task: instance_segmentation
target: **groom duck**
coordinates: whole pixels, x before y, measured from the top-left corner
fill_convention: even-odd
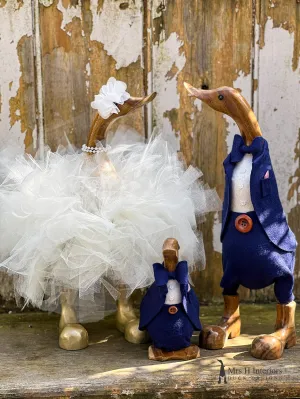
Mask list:
[[[214,90],[199,90],[185,82],[186,88],[190,94],[198,98],[217,111],[224,113],[232,117],[239,127],[241,135],[235,135],[232,150],[224,162],[225,178],[225,189],[223,206],[221,239],[222,243],[223,277],[220,284],[223,289],[224,303],[224,313],[218,325],[206,326],[200,334],[200,346],[209,349],[221,349],[225,344],[227,339],[239,336],[241,323],[239,309],[238,286],[242,285],[250,289],[261,289],[273,284],[277,302],[277,316],[274,333],[270,335],[262,335],[254,339],[251,348],[252,356],[263,359],[276,359],[281,357],[284,349],[296,344],[296,334],[294,321],[295,307],[293,292],[294,281],[293,277],[296,243],[295,237],[288,225],[279,197],[276,180],[269,153],[268,143],[263,137],[255,115],[247,102],[237,90],[229,87],[224,87]]]

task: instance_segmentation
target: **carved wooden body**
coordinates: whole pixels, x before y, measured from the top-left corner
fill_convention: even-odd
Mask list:
[[[68,350],[77,350],[82,349],[88,346],[88,334],[85,328],[78,323],[73,305],[74,299],[74,292],[66,291],[61,294],[61,306],[62,308],[59,326],[60,335],[59,336],[59,344],[61,348]],[[92,147],[96,147],[96,142],[105,139],[107,130],[111,123],[117,119],[130,113],[152,101],[155,97],[157,93],[153,93],[145,97],[137,98],[131,97],[122,105],[118,105],[120,112],[117,114],[112,114],[109,118],[103,119],[97,112],[88,135],[87,146]],[[117,305],[116,325],[119,330],[124,333],[126,339],[132,343],[138,343],[147,342],[148,338],[147,333],[139,330],[138,327],[139,321],[134,311],[131,299],[127,297],[121,286],[120,288],[120,296]],[[89,153],[90,157],[94,155]]]
[[[187,83],[183,83],[190,94],[198,98],[215,110],[226,114],[233,118],[239,127],[242,136],[246,144],[250,146],[254,138],[262,135],[258,122],[255,115],[250,106],[241,94],[235,89],[228,87],[223,87],[213,90],[203,90],[197,89]],[[252,356],[263,359],[276,359],[281,357],[284,349],[293,346],[296,342],[296,334],[294,320],[295,306],[297,305],[293,301],[288,304],[277,304],[277,317],[274,334],[268,335],[263,335],[258,337],[252,342],[251,351]],[[218,324],[204,327],[200,335],[200,345],[205,348],[210,349],[219,349],[224,347],[227,339],[237,337],[240,333],[241,324],[239,310],[239,299],[237,295],[224,295],[224,311],[223,316]],[[242,231],[243,226],[236,226],[237,230],[243,233],[250,231]],[[242,215],[245,220],[246,215]]]
[[[148,356],[149,360],[163,361],[172,360],[188,360],[195,359],[200,357],[200,351],[199,347],[195,345],[191,345],[185,348],[180,349],[169,352],[158,348],[151,344],[148,349]],[[173,238],[169,238],[164,241],[163,247],[163,251],[164,267],[170,272],[174,272],[178,263],[179,253],[179,244],[177,240]],[[171,313],[170,309],[175,308],[174,313],[178,312],[176,306],[171,306],[168,313]]]

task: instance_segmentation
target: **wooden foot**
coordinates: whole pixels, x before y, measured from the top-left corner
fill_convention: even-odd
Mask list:
[[[126,340],[131,343],[138,344],[145,343],[149,342],[149,336],[147,332],[139,330],[139,319],[136,315],[134,309],[131,297],[126,297],[126,291],[121,289],[120,297],[117,303],[116,324],[117,329],[124,334]]]
[[[88,334],[86,330],[82,325],[78,324],[67,324],[64,328],[60,334],[59,339],[59,344],[60,348],[70,351],[83,349],[87,347],[88,345]]]
[[[228,338],[230,339],[239,336],[240,334],[241,323],[239,309],[239,299],[238,295],[234,296],[224,295],[224,311],[223,316],[218,324],[219,325],[213,325],[205,326],[200,333],[199,338],[199,347],[207,349],[220,349],[224,347]]]
[[[132,320],[126,324],[125,329],[124,336],[127,341],[134,344],[140,344],[149,342],[149,336],[147,332],[148,331],[140,331],[139,328],[139,319],[137,318],[133,320]]]
[[[86,348],[88,345],[88,334],[86,330],[83,326],[78,323],[76,313],[74,307],[74,303],[76,295],[74,291],[68,290],[61,293],[60,302],[61,300],[61,315],[59,325],[59,344],[60,348],[67,350],[78,350]]]
[[[277,316],[274,333],[269,335],[262,335],[255,338],[251,346],[250,352],[253,357],[265,360],[272,360],[279,359],[282,355],[284,350],[296,345],[296,333],[294,317],[296,307],[296,303],[293,301],[286,305],[277,304]]]
[[[196,345],[191,345],[188,347],[180,350],[169,352],[164,351],[155,347],[153,345],[148,347],[148,356],[149,360],[163,361],[172,360],[181,360],[185,361],[200,358],[200,350],[198,346]]]
[[[125,292],[121,291],[121,294],[119,299],[117,302],[116,324],[117,329],[124,334],[125,330],[125,326],[131,321],[137,319],[137,317],[134,310],[131,298],[126,296]]]

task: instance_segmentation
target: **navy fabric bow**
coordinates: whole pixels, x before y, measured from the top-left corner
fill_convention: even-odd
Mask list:
[[[153,264],[154,273],[155,281],[156,285],[159,287],[161,295],[166,295],[168,291],[167,287],[167,283],[169,279],[174,279],[178,281],[180,285],[182,296],[185,297],[188,291],[188,266],[186,261],[182,261],[178,263],[174,272],[169,272],[164,266],[164,264],[157,263]]]
[[[237,134],[236,136],[235,134],[230,158],[231,162],[235,163],[240,162],[245,154],[246,153],[253,154],[253,158],[256,158],[263,151],[263,147],[265,142],[265,140],[262,136],[255,137],[251,144],[252,145],[247,146],[241,136]]]

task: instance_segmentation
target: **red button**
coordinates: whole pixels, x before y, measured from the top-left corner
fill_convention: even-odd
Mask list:
[[[238,231],[242,233],[247,233],[252,230],[253,225],[253,221],[252,220],[248,215],[244,214],[239,216],[238,216],[235,221],[235,226]]]
[[[178,308],[175,306],[171,306],[168,310],[170,314],[176,314],[178,312]]]

